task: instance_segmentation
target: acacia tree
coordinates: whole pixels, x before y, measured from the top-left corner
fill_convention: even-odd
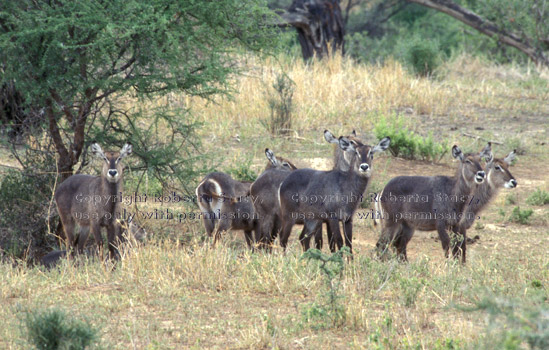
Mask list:
[[[32,119],[32,131],[15,145],[11,139],[12,154],[21,162],[23,172],[12,171],[0,181],[0,256],[3,250],[14,250],[13,255],[23,255],[21,247],[40,248],[45,245],[45,224],[49,219],[47,210],[56,171],[61,173],[61,182],[86,164],[86,147],[94,138],[106,148],[119,149],[125,141],[131,141],[134,146],[133,170],[139,170],[160,180],[163,190],[168,184],[188,193],[193,180],[203,167],[204,155],[198,151],[200,140],[195,132],[196,126],[185,107],[173,108],[178,103],[170,103],[170,91],[207,98],[213,95],[230,91],[229,78],[239,71],[236,53],[246,50],[258,51],[275,45],[273,26],[265,26],[266,22],[274,20],[262,0],[212,0],[208,1],[172,0],[118,0],[100,1],[46,0],[0,1],[0,106],[7,117],[15,111],[23,118],[0,118],[0,123]],[[146,108],[133,106],[133,101],[149,101]]]
[[[12,84],[23,97],[27,108],[39,108],[58,156],[58,168],[64,178],[71,175],[84,150],[86,136],[93,123],[91,117],[109,98],[128,93],[141,97],[163,95],[175,90],[191,95],[207,97],[227,90],[227,79],[235,70],[233,53],[241,48],[257,50],[270,45],[268,41],[272,40],[271,30],[264,25],[268,12],[261,0],[226,0],[204,1],[166,0],[149,1],[145,0],[82,1],[63,0],[21,0],[17,1],[2,1],[0,7],[0,64],[2,72],[2,83]]]

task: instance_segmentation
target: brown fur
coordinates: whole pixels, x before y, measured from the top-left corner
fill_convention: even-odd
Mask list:
[[[515,188],[517,184],[515,179],[509,170],[510,160],[506,160],[510,157],[514,158],[514,150],[504,159],[490,159],[486,164],[485,168],[487,180],[477,187],[472,199],[465,209],[464,214],[459,224],[460,226],[460,232],[464,232],[472,226],[477,216],[490,202],[497,194],[501,188]]]
[[[82,252],[90,232],[94,235],[97,244],[101,247],[103,243],[100,229],[104,226],[107,230],[108,246],[111,257],[117,257],[117,252],[114,241],[120,237],[120,224],[116,221],[120,216],[120,201],[116,201],[116,196],[123,192],[123,167],[121,160],[131,153],[131,144],[126,144],[121,152],[103,152],[97,143],[91,145],[92,153],[104,161],[101,176],[95,176],[79,174],[71,176],[58,187],[54,196],[62,224],[64,228],[68,250],[73,250],[78,244],[78,252]],[[77,237],[74,233],[77,225],[80,227]]]
[[[214,235],[214,245],[222,232],[230,230],[244,230],[247,245],[252,247],[253,242],[260,237],[257,226],[258,222],[251,196],[250,195],[252,183],[236,181],[226,174],[218,172],[214,172],[207,175],[202,181],[196,189],[196,194],[199,206],[202,213],[202,220],[207,233],[210,237]],[[269,151],[272,156],[266,166],[265,171],[281,168],[295,169],[295,166],[288,160],[281,157],[276,157]],[[253,230],[255,233],[255,240],[252,234]]]
[[[400,258],[407,260],[406,247],[416,229],[424,231],[437,230],[446,256],[448,253],[451,241],[447,231],[447,227],[457,232],[458,222],[471,194],[475,191],[478,183],[484,181],[485,173],[480,165],[480,155],[474,154],[463,155],[458,147],[454,145],[452,152],[454,157],[460,159],[460,165],[454,177],[442,176],[400,176],[390,180],[383,190],[378,203],[381,208],[382,233],[377,243],[377,248],[380,254],[384,254],[389,243],[393,244]],[[465,263],[466,236],[462,241],[453,247],[453,254],[456,258],[460,252]],[[409,200],[407,196],[417,196],[421,196],[422,200],[413,199]],[[481,153],[487,152],[487,147]]]
[[[283,180],[297,168],[291,162],[281,157],[275,156],[273,152],[266,148],[265,152],[267,157],[270,161],[266,169],[256,180],[252,185],[250,191],[251,195],[254,200],[254,206],[258,220],[258,228],[255,239],[262,249],[269,249],[272,243],[279,233],[281,225],[280,218],[280,205],[278,199],[278,189]]]

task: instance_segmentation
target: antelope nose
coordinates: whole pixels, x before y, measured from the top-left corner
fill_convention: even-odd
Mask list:
[[[476,173],[475,180],[474,178],[475,183],[480,184],[484,182],[485,176],[485,172],[483,171],[479,171]]]
[[[108,172],[108,173],[111,177],[115,177],[117,174],[118,173],[117,170],[113,169],[110,169]]]
[[[363,171],[367,171],[369,169],[369,165],[366,163],[364,163],[360,165],[360,170]]]
[[[517,181],[515,179],[511,179],[510,182],[513,188],[517,186]]]

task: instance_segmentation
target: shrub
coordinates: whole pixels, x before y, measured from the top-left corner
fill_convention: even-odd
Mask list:
[[[505,198],[505,203],[509,205],[513,205],[517,203],[517,195],[515,194],[507,194]]]
[[[54,179],[53,174],[30,174],[13,170],[4,175],[0,184],[0,240],[0,249],[10,256],[20,258],[27,252],[31,258],[37,248],[42,247],[54,246],[55,242],[54,236],[46,234],[48,230],[48,212]],[[56,212],[55,206],[52,202],[52,215]],[[52,221],[50,229],[54,230],[56,224]]]
[[[29,343],[39,350],[82,350],[94,345],[98,341],[97,331],[87,322],[69,318],[64,312],[56,309],[51,309],[44,311],[32,312],[30,311],[26,312],[25,323],[27,331],[27,335]]]
[[[251,168],[251,159],[249,159],[245,162],[238,163],[235,167],[227,169],[226,172],[232,176],[235,180],[242,181],[253,182],[257,179],[258,175]]]
[[[549,193],[544,190],[538,188],[526,199],[526,203],[531,205],[535,205],[539,206],[549,204]]]
[[[349,254],[349,250],[346,246],[339,251],[328,256],[317,249],[310,249],[303,254],[303,258],[320,262],[320,268],[324,275],[328,291],[324,295],[324,302],[320,305],[315,303],[305,310],[302,310],[304,316],[308,322],[314,322],[322,327],[326,327],[326,320],[334,327],[340,326],[346,321],[346,316],[345,306],[339,301],[344,297],[339,294],[343,270],[346,266],[343,258],[344,254]]]
[[[432,74],[435,68],[439,65],[440,61],[438,44],[434,41],[417,38],[411,41],[408,47],[406,47],[405,56],[406,61],[413,69],[416,74],[423,76],[428,76]]]
[[[401,290],[400,297],[403,303],[406,307],[410,307],[414,305],[417,299],[419,294],[423,288],[424,282],[425,281],[419,280],[415,277],[408,278],[402,277],[399,282],[400,282],[400,286]]]
[[[272,86],[272,90],[267,91],[267,99],[270,110],[270,119],[264,122],[264,124],[273,136],[286,135],[291,131],[292,125],[293,96],[295,89],[295,83],[284,73],[278,73],[276,79]]]
[[[391,143],[389,149],[393,156],[397,157],[399,156],[408,159],[416,159],[429,160],[437,162],[446,154],[448,148],[446,144],[438,144],[433,141],[432,132],[425,138],[410,131],[404,124],[402,117],[393,117],[388,119],[383,117],[374,127],[374,132],[377,138],[382,138],[387,136],[391,138]]]
[[[533,213],[533,209],[528,209],[522,210],[517,206],[512,210],[511,214],[508,219],[511,222],[519,223],[524,225],[528,225],[530,217]]]

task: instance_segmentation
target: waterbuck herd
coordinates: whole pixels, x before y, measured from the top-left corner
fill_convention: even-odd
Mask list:
[[[268,161],[266,168],[253,183],[236,181],[230,175],[220,172],[209,173],[200,183],[195,191],[201,218],[208,236],[212,237],[214,245],[224,231],[243,229],[248,246],[252,249],[271,250],[278,236],[281,248],[285,250],[294,224],[304,225],[299,240],[304,250],[309,249],[311,237],[315,239],[315,247],[321,249],[323,244],[322,227],[325,223],[329,247],[332,252],[347,246],[352,254],[353,220],[357,208],[365,198],[374,198],[375,205],[374,218],[381,223],[381,232],[376,247],[379,257],[385,257],[392,246],[399,259],[407,260],[406,248],[415,231],[437,231],[444,253],[466,261],[466,232],[479,217],[479,213],[502,188],[514,188],[518,184],[508,169],[515,156],[514,151],[502,159],[494,158],[490,143],[478,153],[464,154],[458,146],[452,146],[452,155],[459,163],[454,176],[400,176],[390,179],[384,189],[376,196],[364,196],[375,168],[373,164],[376,154],[387,150],[392,143],[388,136],[372,146],[363,143],[354,132],[347,136],[336,137],[327,129],[323,135],[327,142],[334,144],[334,166],[332,170],[297,169],[291,161],[275,155],[269,148],[264,151]],[[122,192],[123,166],[121,160],[132,153],[132,146],[126,143],[119,152],[104,152],[97,143],[92,143],[90,152],[104,161],[101,175],[96,177],[88,175],[73,175],[61,184],[55,193],[55,199],[66,237],[67,248],[73,254],[82,253],[89,233],[93,234],[98,245],[102,246],[101,227],[106,227],[110,258],[118,258],[117,242],[124,239],[120,213],[120,203],[113,199]],[[46,265],[65,255],[65,252],[53,252]],[[143,233],[142,228],[126,229],[130,233]]]

